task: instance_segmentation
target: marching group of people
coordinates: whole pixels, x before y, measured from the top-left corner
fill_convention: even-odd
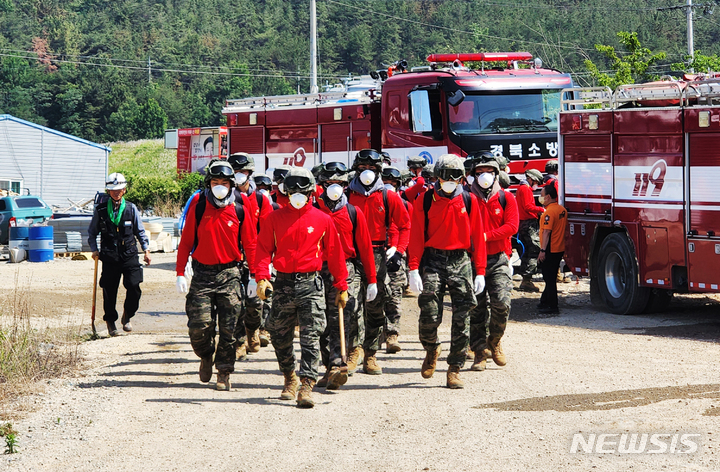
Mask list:
[[[501,342],[509,316],[512,290],[511,238],[517,234],[523,246],[520,290],[539,291],[531,280],[540,265],[546,285],[538,309],[544,313],[558,313],[556,278],[564,249],[565,211],[557,202],[557,181],[535,170],[528,170],[515,195],[505,189],[510,185],[505,159],[488,152],[476,152],[465,159],[453,154],[442,155],[432,167],[421,157],[408,158],[407,174],[390,165],[390,156],[371,149],[359,150],[350,169],[341,162],[321,163],[312,170],[286,166],[275,169],[272,181],[266,175],[254,175],[254,159],[244,152],[211,161],[205,172],[205,188],[190,200],[177,255],[177,290],[186,295],[189,335],[194,352],[200,359],[199,380],[209,383],[215,365],[217,390],[228,390],[235,362],[271,342],[285,380],[280,398],[297,401],[298,407],[313,407],[312,390],[317,385],[333,390],[341,387],[358,368],[370,376],[383,374],[376,355],[384,343],[387,354],[400,352],[400,302],[406,289],[419,294],[419,338],[426,353],[419,372],[426,379],[433,377],[442,350],[438,330],[442,321],[444,296],[448,292],[452,306],[450,351],[447,357],[447,387],[463,388],[460,372],[468,358],[472,359],[471,371],[484,371],[488,358],[501,367],[507,363]],[[113,215],[123,214],[122,196],[112,192],[102,221],[113,223]],[[292,339],[299,335],[301,351],[300,367],[297,373]],[[138,305],[126,306],[122,327],[128,326]],[[541,185],[540,206],[536,206],[533,191]],[[105,313],[109,331],[118,316]],[[557,174],[557,163],[550,163],[546,173]],[[324,377],[319,372],[320,362],[325,366]]]

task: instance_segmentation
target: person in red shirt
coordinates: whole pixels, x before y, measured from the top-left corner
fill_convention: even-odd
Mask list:
[[[213,357],[218,372],[216,388],[222,390],[230,390],[229,374],[233,372],[236,356],[234,333],[242,305],[242,285],[239,265],[246,259],[249,267],[254,268],[256,240],[257,236],[253,219],[246,214],[245,207],[237,203],[232,189],[235,184],[233,169],[227,161],[216,159],[209,164],[205,178],[205,190],[192,199],[188,210],[186,224],[178,248],[176,271],[178,293],[187,293],[186,308],[190,341],[196,355],[201,358],[200,369],[200,380],[207,383],[212,377]],[[187,261],[191,251],[193,256],[192,268],[194,273],[189,289],[185,275]],[[219,329],[219,339],[216,352],[215,343],[216,323]]]
[[[440,156],[435,167],[435,174],[438,179],[433,189],[423,194],[414,205],[409,257],[410,289],[419,293],[418,304],[420,308],[419,327],[419,338],[427,354],[421,368],[421,376],[427,379],[433,376],[441,350],[441,345],[438,336],[438,328],[442,322],[443,300],[446,288],[450,295],[452,306],[451,346],[448,358],[447,387],[452,388],[464,388],[459,372],[466,360],[470,327],[470,310],[477,304],[476,295],[483,292],[486,261],[486,244],[483,237],[485,230],[477,197],[464,191],[461,182],[464,175],[463,160],[454,153]]]
[[[542,181],[543,177],[541,172],[535,169],[529,169],[525,171],[526,180],[522,181],[516,191],[516,197],[518,205],[519,219],[519,229],[518,236],[523,248],[521,264],[517,273],[522,276],[522,281],[518,289],[522,291],[533,292],[539,292],[538,288],[531,280],[537,269],[537,258],[540,249],[539,230],[539,223],[538,219],[544,210],[542,207],[536,205],[533,191],[537,189]]]
[[[291,167],[283,165],[277,167],[273,172],[273,180],[277,188],[272,196],[274,201],[278,206],[283,207],[288,205],[289,201],[284,182],[285,177],[288,173]]]
[[[389,299],[385,306],[385,313],[386,323],[384,332],[386,340],[386,353],[390,354],[399,352],[402,348],[398,341],[401,313],[401,304],[404,291],[407,285],[406,262],[406,257],[403,253],[397,263],[388,262],[387,267],[389,279]],[[399,192],[401,181],[401,172],[396,167],[385,167],[382,171],[382,179],[388,192]],[[395,224],[391,224],[389,232],[390,247],[397,247],[399,239],[399,232]],[[400,199],[411,216],[413,205],[404,199]]]
[[[416,199],[418,195],[426,190],[426,183],[424,178],[422,175],[422,171],[427,164],[427,160],[420,156],[412,156],[407,158],[407,165],[408,169],[413,176],[413,178],[405,191],[405,196],[406,200],[412,203]]]
[[[500,341],[504,334],[511,307],[512,281],[512,269],[510,263],[511,245],[510,238],[517,233],[519,223],[517,202],[512,194],[502,189],[498,179],[500,168],[494,155],[488,151],[475,156],[477,160],[474,165],[474,177],[471,190],[478,200],[485,229],[484,237],[487,248],[486,288],[478,297],[478,304],[471,312],[470,346],[475,355],[471,370],[480,371],[485,369],[487,358],[491,356],[496,365],[503,366],[507,363]]]
[[[309,200],[315,188],[315,179],[307,169],[294,166],[283,179],[289,196],[289,205],[273,212],[263,224],[258,242],[256,271],[257,293],[262,300],[266,299],[268,289],[273,289],[270,279],[270,262],[277,273],[274,287],[272,308],[267,324],[280,368],[286,380],[280,399],[291,400],[297,395],[297,406],[304,408],[313,407],[312,390],[317,381],[320,358],[320,338],[326,327],[325,311],[326,307],[324,285],[320,272],[325,259],[337,293],[334,304],[345,307],[348,300],[347,270],[341,243],[331,216],[312,206]],[[302,385],[298,392],[298,378],[295,372],[296,361],[293,349],[293,339],[295,323],[299,321],[301,350],[302,354],[299,373]]]
[[[269,199],[256,191],[255,182],[250,178],[255,171],[254,159],[246,153],[242,152],[232,153],[228,158],[228,162],[232,167],[234,172],[236,185],[234,191],[237,202],[245,197],[247,214],[252,217],[258,234],[260,228],[260,224],[272,210],[272,205]],[[256,288],[254,280],[249,277],[250,271],[246,261],[243,265],[241,271],[243,284],[247,287],[248,297],[241,312],[241,316],[236,328],[235,336],[238,348],[237,356],[238,360],[242,360],[246,357],[243,350],[249,353],[258,353],[261,347],[260,334],[260,328],[262,324],[263,302],[255,296]]]
[[[363,355],[364,328],[363,305],[365,301],[372,301],[377,295],[376,271],[370,235],[364,215],[361,210],[348,203],[344,190],[348,184],[347,167],[341,162],[325,163],[318,173],[319,181],[323,190],[318,198],[317,206],[332,217],[339,236],[348,272],[348,301],[344,311],[344,324],[347,349],[347,371],[350,375],[356,370],[358,361]],[[341,371],[341,359],[338,309],[333,303],[337,290],[332,284],[332,279],[327,262],[323,262],[322,274],[325,285],[326,311],[328,326],[320,340],[323,363],[327,368],[325,377],[318,382],[318,386],[325,386],[329,389],[336,389],[347,381],[347,374]]]
[[[410,218],[398,194],[385,190],[381,177],[382,165],[381,157],[378,152],[372,149],[363,149],[356,154],[353,166],[357,173],[355,178],[349,183],[348,199],[351,204],[360,209],[366,218],[372,241],[377,273],[378,295],[373,301],[366,304],[366,335],[363,348],[365,352],[363,370],[367,374],[378,375],[383,373],[377,362],[376,353],[380,346],[380,338],[386,322],[384,308],[388,298],[388,286],[387,263],[396,264],[405,252],[409,240]],[[398,231],[397,246],[389,246],[389,230],[392,224],[396,224]]]

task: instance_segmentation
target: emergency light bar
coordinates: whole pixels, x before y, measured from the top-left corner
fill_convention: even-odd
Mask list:
[[[435,54],[431,54],[425,59],[429,62],[451,62],[458,60],[462,62],[471,61],[499,62],[520,61],[530,60],[533,58],[532,54],[525,52],[494,52],[490,53],[479,53]]]

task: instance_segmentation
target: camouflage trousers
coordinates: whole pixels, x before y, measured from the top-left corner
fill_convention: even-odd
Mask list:
[[[257,296],[251,297],[246,296],[244,304],[240,314],[240,317],[236,325],[234,336],[240,343],[246,342],[246,330],[254,331],[261,327],[263,319],[263,308],[266,303]],[[241,270],[241,279],[243,286],[243,293],[246,293],[250,272],[246,261],[244,261]]]
[[[469,312],[477,303],[473,288],[471,260],[467,251],[463,250],[445,251],[426,248],[421,266],[422,274],[423,290],[417,299],[420,310],[419,323],[419,338],[425,350],[435,349],[440,343],[438,336],[438,328],[442,322],[444,292],[449,291],[452,307],[451,346],[447,361],[449,365],[463,367],[465,360],[468,346],[469,330]]]
[[[389,298],[389,279],[386,264],[386,252],[383,246],[373,247],[373,251],[376,268],[378,295],[372,302],[366,302],[365,317],[365,339],[363,345],[365,351],[375,351],[379,350],[380,340],[385,322],[385,305]]]
[[[400,265],[400,270],[393,272],[388,272],[389,280],[388,288],[389,296],[388,300],[385,306],[385,315],[386,319],[385,330],[385,335],[399,334],[399,326],[401,315],[401,305],[403,293],[408,282],[406,268],[405,256],[403,256]]]
[[[524,277],[531,276],[537,272],[537,258],[539,254],[540,247],[539,230],[539,223],[537,219],[531,219],[527,220],[520,220],[519,227],[518,237],[523,246],[524,250],[521,260],[521,264],[518,273]]]
[[[348,273],[347,281],[349,298],[344,311],[344,327],[347,352],[358,346],[362,345],[365,330],[363,313],[365,293],[365,288],[362,282],[361,274],[352,260],[347,260],[346,265]],[[326,314],[327,328],[320,338],[320,343],[323,366],[338,366],[342,364],[340,344],[339,321],[339,310],[334,301],[338,291],[332,284],[333,280],[325,262],[321,273],[325,287]]]
[[[242,286],[240,280],[240,273],[237,267],[219,268],[215,266],[206,266],[193,261],[193,268],[194,272],[186,300],[186,310],[190,341],[196,355],[202,358],[215,356],[215,366],[219,372],[233,372],[235,363],[234,334],[242,303]],[[219,338],[216,351],[215,344],[216,324],[219,332]]]
[[[326,308],[324,286],[321,276],[316,273],[291,275],[278,273],[274,286],[272,307],[267,323],[267,328],[271,335],[273,345],[280,369],[283,373],[295,371],[296,365],[296,360],[293,348],[294,327],[299,324],[300,334],[301,360],[299,373],[300,377],[306,377],[314,380],[318,379],[318,369],[320,361],[320,337],[326,328],[325,312]]]
[[[485,279],[485,290],[477,296],[477,306],[470,312],[470,348],[476,352],[485,347],[489,339],[500,339],[504,334],[509,316],[511,306],[512,280],[512,269],[507,255],[503,252],[488,256]]]

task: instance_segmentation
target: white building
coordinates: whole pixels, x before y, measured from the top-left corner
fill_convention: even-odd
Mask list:
[[[104,190],[107,173],[110,148],[8,115],[0,115],[0,189],[9,189],[18,193],[40,196],[50,206],[67,207],[93,198],[96,192]]]

